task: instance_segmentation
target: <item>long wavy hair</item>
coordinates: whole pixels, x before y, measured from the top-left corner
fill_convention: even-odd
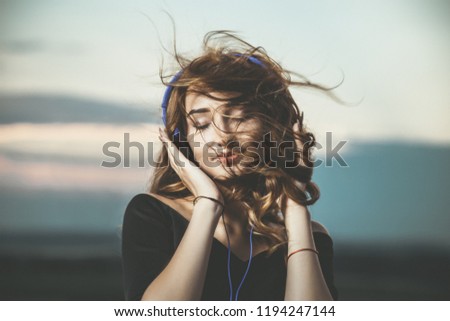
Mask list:
[[[333,89],[312,83],[306,78],[282,68],[279,64],[269,57],[263,48],[253,46],[228,31],[214,31],[206,34],[203,43],[203,54],[191,60],[177,53],[175,48],[174,56],[181,71],[178,80],[170,83],[173,88],[167,107],[166,128],[170,138],[177,127],[181,133],[174,142],[177,146],[190,160],[197,164],[189,145],[186,141],[187,119],[185,100],[187,92],[194,92],[218,100],[222,100],[210,93],[233,93],[232,97],[223,98],[225,107],[239,109],[244,113],[237,121],[254,119],[259,124],[258,128],[249,132],[238,131],[226,132],[226,142],[230,144],[245,141],[246,146],[242,145],[240,151],[245,159],[253,160],[246,163],[244,170],[238,173],[229,167],[230,177],[216,182],[224,193],[224,200],[239,201],[248,213],[248,231],[253,225],[255,238],[269,245],[268,255],[272,254],[278,247],[287,245],[287,235],[282,210],[278,205],[277,200],[282,200],[281,204],[288,197],[305,206],[312,205],[318,200],[320,195],[318,186],[312,182],[313,164],[310,156],[311,150],[316,144],[314,135],[303,125],[303,115],[290,93],[289,86],[294,86],[314,88],[327,92]],[[149,191],[173,199],[183,198],[191,201],[194,197],[169,164],[167,150],[163,147],[151,179]],[[160,68],[161,81],[167,86],[174,74],[165,74]],[[292,127],[298,121],[300,125],[299,135],[293,132]],[[297,183],[304,183],[306,187],[305,193]],[[248,57],[253,57],[263,64],[256,64]],[[301,142],[301,146],[296,146],[295,137]],[[296,81],[292,80],[292,75],[301,80]],[[267,133],[270,133],[270,141],[267,141]]]

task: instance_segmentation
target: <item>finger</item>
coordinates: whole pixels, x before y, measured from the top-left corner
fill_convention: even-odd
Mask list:
[[[304,192],[305,192],[306,188],[306,184],[302,182],[298,181],[294,181],[296,182],[294,183],[298,188]]]
[[[300,139],[299,140],[300,134],[300,123],[298,119],[294,124],[292,128],[294,135],[294,139],[296,147],[296,151],[300,153],[299,155],[298,153],[299,160],[301,165],[305,165],[302,158],[303,148],[304,147]]]
[[[160,136],[159,137],[162,142],[167,150],[168,154],[168,157],[172,167],[176,170],[183,165],[181,161],[180,157],[176,156],[181,154],[178,150],[174,143],[168,138],[167,133],[160,128],[159,129],[158,127]]]
[[[297,147],[297,151],[299,152],[299,164],[302,166],[309,166],[310,162],[309,157],[310,156],[307,150],[308,146],[308,141],[303,143],[299,137],[301,137],[301,128],[300,124],[301,124],[300,120],[298,120],[294,123],[293,128],[292,128],[295,134],[294,137],[295,143]],[[305,191],[306,187],[307,186],[303,186],[302,190]]]
[[[285,212],[287,201],[287,199],[285,195],[281,195],[277,200],[278,201],[276,201],[280,211],[283,213]]]
[[[301,142],[299,138],[297,137],[300,137],[300,124],[298,120],[294,123],[294,124],[292,129],[295,134],[294,136],[295,142],[298,145],[296,146],[301,146]]]
[[[185,155],[178,149],[174,142],[171,141],[168,136],[166,131],[159,128],[160,136],[160,138],[166,147],[168,151],[169,156],[169,160],[171,161],[172,166],[183,167],[190,166],[194,166],[196,167],[194,163],[187,159]]]

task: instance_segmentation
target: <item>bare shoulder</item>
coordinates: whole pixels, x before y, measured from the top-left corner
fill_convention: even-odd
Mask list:
[[[312,229],[313,233],[316,232],[322,233],[327,235],[330,236],[330,235],[327,229],[320,223],[316,221],[311,221]]]

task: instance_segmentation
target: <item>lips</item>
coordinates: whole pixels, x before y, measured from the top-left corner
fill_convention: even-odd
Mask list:
[[[221,163],[227,166],[229,166],[234,165],[232,164],[236,162],[238,156],[236,155],[232,155],[228,157],[221,157],[217,158],[221,161]]]
[[[238,154],[234,154],[230,151],[228,152],[219,154],[217,158],[223,164],[227,166],[230,166],[238,160],[239,156]]]
[[[233,155],[232,151],[228,151],[226,152],[216,154],[219,155],[217,156],[223,158],[232,156]]]

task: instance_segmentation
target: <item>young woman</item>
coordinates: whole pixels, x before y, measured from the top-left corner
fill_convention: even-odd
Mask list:
[[[325,88],[307,81],[295,82],[290,79],[290,73],[284,70],[260,48],[256,48],[227,32],[211,32],[205,36],[203,54],[191,61],[176,55],[180,69],[167,85],[162,105],[165,128],[160,130],[160,139],[163,143],[158,165],[155,169],[149,192],[137,195],[129,203],[124,216],[122,245],[125,297],[129,300],[327,300],[338,299],[333,279],[333,250],[332,241],[326,229],[320,224],[311,220],[307,207],[319,199],[319,190],[311,180],[313,165],[309,158],[310,150],[315,144],[314,136],[303,126],[303,116],[287,88],[291,85],[307,86],[321,89]]]

